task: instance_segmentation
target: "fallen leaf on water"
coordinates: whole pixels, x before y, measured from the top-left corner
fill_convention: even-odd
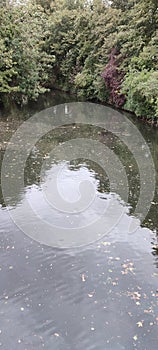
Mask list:
[[[88,294],[88,295],[91,299],[93,296],[93,294]]]
[[[91,292],[88,294],[88,297],[91,298],[94,296],[95,292],[95,290]]]
[[[85,282],[86,281],[86,277],[85,274],[82,274],[81,277],[82,282]]]
[[[109,242],[102,242],[102,245],[106,246],[110,246],[112,244]]]
[[[133,338],[135,341],[139,338],[137,336],[136,334]]]

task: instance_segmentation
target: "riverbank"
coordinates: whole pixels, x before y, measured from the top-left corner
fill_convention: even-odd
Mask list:
[[[137,117],[136,113],[135,113],[130,110],[123,107],[123,106],[119,108],[114,105],[109,103],[105,101],[100,100],[96,98],[91,97],[89,100],[86,100],[86,98],[79,98],[79,101],[83,101],[87,102],[98,103],[103,105],[108,106],[121,112],[121,113],[125,113],[130,116],[134,118],[138,118],[142,122],[155,127],[158,127],[158,118],[153,118],[142,116]],[[62,89],[62,87],[58,87],[57,85],[54,87],[55,91],[58,91],[62,93],[66,93],[67,95],[76,97],[77,100],[78,96],[77,91],[71,90],[65,89],[67,88]]]

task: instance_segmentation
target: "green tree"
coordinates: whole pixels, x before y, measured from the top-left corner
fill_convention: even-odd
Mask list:
[[[34,99],[38,97],[39,93],[46,92],[45,84],[46,86],[48,78],[48,73],[51,67],[52,59],[45,49],[45,41],[47,34],[47,17],[42,8],[27,2],[27,6],[11,6],[7,9],[3,8],[1,11],[0,28],[1,55],[0,62],[1,71],[0,74],[0,93],[7,93],[17,100],[25,102],[30,98]]]

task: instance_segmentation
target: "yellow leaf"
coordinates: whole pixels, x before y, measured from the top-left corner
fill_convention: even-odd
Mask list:
[[[135,341],[139,338],[137,336],[136,334],[133,338]]]
[[[138,327],[143,327],[143,323],[140,321],[138,322],[137,323]]]

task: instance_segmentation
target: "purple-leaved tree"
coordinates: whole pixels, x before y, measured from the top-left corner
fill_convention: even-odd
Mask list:
[[[116,107],[120,107],[124,105],[125,101],[125,97],[120,91],[121,86],[124,76],[124,72],[119,70],[119,62],[117,49],[113,48],[109,56],[109,61],[107,65],[106,65],[102,74],[101,75],[104,79],[106,87],[109,93],[109,103],[116,106]]]

